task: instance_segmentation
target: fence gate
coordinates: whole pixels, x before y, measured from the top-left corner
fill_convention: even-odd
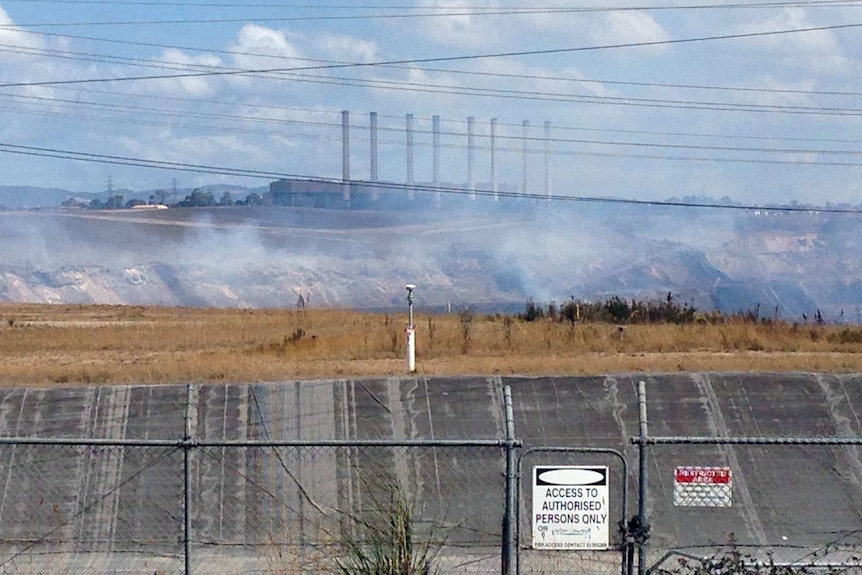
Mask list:
[[[517,464],[516,551],[517,573],[522,574],[559,574],[576,572],[605,573],[610,575],[631,573],[631,555],[632,543],[626,532],[628,466],[624,455],[615,449],[566,447],[533,447],[520,453]]]

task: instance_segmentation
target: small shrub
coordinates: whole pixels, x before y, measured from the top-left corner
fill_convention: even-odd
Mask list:
[[[846,327],[837,333],[830,334],[827,338],[830,343],[851,344],[857,344],[862,343],[862,329],[853,329]]]
[[[471,308],[464,308],[459,313],[459,319],[462,337],[462,354],[466,355],[469,351],[470,341],[471,343],[472,322],[475,317]]]
[[[762,559],[742,550],[732,533],[729,542],[712,555],[702,558],[683,556],[678,558],[675,566],[670,568],[660,567],[651,570],[659,575],[828,575],[836,575],[858,571],[860,564],[859,558],[854,556],[845,565],[821,565],[817,563],[818,555],[828,554],[829,548],[811,554],[810,559],[807,563],[781,564],[776,563],[774,556],[770,551]]]
[[[507,347],[510,348],[512,347],[512,326],[514,321],[511,317],[507,316],[503,318],[504,336],[504,340]]]
[[[401,489],[397,486],[391,489],[391,499],[375,518],[360,521],[360,537],[348,537],[344,544],[344,555],[335,560],[337,571],[343,575],[429,575],[436,572],[433,568],[433,561],[440,547],[428,541],[420,541],[416,536],[414,510]]]
[[[522,321],[531,322],[539,320],[544,317],[544,311],[540,306],[536,305],[534,301],[531,298],[527,303],[525,307],[525,312],[518,316]]]
[[[429,339],[428,337],[429,344],[429,348],[432,349],[434,348],[435,332],[436,334],[435,324],[432,319],[432,316],[428,315],[428,329]]]

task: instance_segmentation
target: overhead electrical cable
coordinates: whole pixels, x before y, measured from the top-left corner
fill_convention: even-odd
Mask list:
[[[839,7],[860,5],[860,0],[780,0],[774,1],[667,5],[668,4],[648,4],[617,7],[602,6],[579,7],[584,10],[599,11],[649,10],[732,9],[802,7]],[[3,0],[8,4],[50,4],[103,5],[166,7],[205,8],[285,8],[284,4],[248,2],[179,2],[163,1],[123,0]],[[501,9],[497,7],[479,6],[460,3],[455,6],[436,6],[424,7],[413,5],[395,5],[315,4],[294,4],[289,7],[294,10],[306,9],[347,10],[360,10],[364,11],[383,10],[448,10],[452,11],[469,9],[478,11],[482,10],[491,11]],[[514,5],[508,4],[507,9],[556,9],[573,8],[569,6],[556,6]]]
[[[662,40],[611,44],[553,49],[531,50],[465,55],[350,63],[295,67],[284,67],[220,71],[196,72],[147,76],[130,76],[107,78],[98,78],[0,83],[0,88],[64,85],[129,81],[141,81],[200,77],[237,76],[286,72],[297,72],[352,68],[368,68],[392,65],[417,64],[482,60],[492,59],[561,54],[640,47],[677,45],[716,41],[806,33],[830,30],[853,29],[862,27],[862,23],[832,25],[767,31]]]
[[[862,114],[862,108],[852,108],[734,103],[709,101],[678,100],[661,98],[643,98],[587,95],[492,88],[434,84],[388,80],[371,80],[332,76],[323,76],[307,74],[290,74],[306,82],[329,85],[360,87],[370,86],[375,88],[424,93],[436,93],[510,99],[530,100],[548,102],[635,106],[659,108],[741,112],[764,113],[776,113],[837,116],[856,116]]]
[[[862,96],[862,92],[826,90],[813,90],[786,88],[768,88],[647,82],[626,81],[607,79],[564,77],[545,74],[538,75],[464,70],[451,68],[438,68],[423,66],[423,71],[483,77],[519,79],[529,79],[576,83],[586,83],[679,89],[749,92],[771,94],[823,95],[857,97]],[[183,45],[142,42],[66,34],[19,30],[19,32],[42,36],[56,37],[124,45],[199,52],[210,54],[219,54],[293,61],[311,62],[329,65],[350,65],[350,62],[251,52],[205,48]],[[380,64],[381,68],[412,70],[416,67]]]
[[[660,10],[676,10],[773,8],[798,7],[839,7],[860,5],[860,0],[780,0],[772,1],[722,3],[682,4],[677,5],[657,4],[648,4],[614,7],[606,6],[580,7],[580,9],[594,11]],[[122,0],[3,0],[7,4],[50,4],[103,5],[202,8],[235,8],[239,9],[256,8],[285,8],[285,4],[248,2],[187,2]],[[454,6],[434,6],[424,7],[413,5],[395,5],[315,4],[295,4],[288,7],[293,10],[309,9],[318,10],[357,10],[361,11],[390,10],[414,11],[419,10],[455,11],[468,9],[478,11],[495,11],[501,8],[460,3]],[[516,5],[508,4],[505,9],[521,10],[532,9],[559,9],[574,8],[570,6],[554,6]]]
[[[752,104],[658,98],[615,97],[584,94],[571,94],[560,92],[546,92],[435,84],[399,81],[304,74],[292,72],[263,73],[257,72],[254,77],[278,80],[288,79],[320,84],[383,89],[428,93],[437,93],[510,99],[520,99],[551,102],[635,106],[659,108],[741,112],[853,116],[862,114],[862,108]],[[166,62],[154,60],[129,59],[129,65],[180,70],[194,69],[199,71],[181,77],[218,75],[235,73],[248,74],[244,69],[221,66]],[[16,85],[10,84],[0,84],[0,88]],[[76,83],[72,81],[60,84]]]
[[[463,86],[430,85],[426,83],[403,82],[376,80],[359,80],[347,78],[307,75],[296,75],[296,80],[308,83],[346,87],[363,87],[421,93],[442,94],[544,102],[626,106],[681,110],[701,110],[729,112],[836,116],[848,117],[862,115],[862,108],[855,108],[753,104],[684,100],[671,100],[655,98],[643,98],[600,96],[517,90],[508,90],[488,88],[474,88]]]
[[[816,211],[820,213],[855,215],[862,215],[862,210],[829,207],[823,208],[784,206],[777,207],[757,205],[729,205],[714,203],[700,203],[677,201],[661,201],[595,197],[591,196],[549,196],[545,194],[498,191],[440,186],[398,184],[387,182],[376,182],[358,181],[353,183],[380,189],[399,190],[410,189],[416,191],[438,192],[446,194],[559,201],[679,207],[706,208],[745,211],[769,209],[773,211],[794,212],[806,212]],[[306,176],[268,171],[155,160],[114,155],[87,153],[47,148],[0,143],[0,152],[45,157],[148,168],[243,177],[272,179],[279,178],[322,182],[339,185],[345,182],[332,178],[313,178]]]
[[[473,7],[467,8],[460,6],[450,8],[440,7],[412,7],[413,12],[367,14],[362,13],[275,17],[209,18],[149,20],[84,21],[76,22],[41,22],[0,25],[0,28],[19,27],[31,28],[70,27],[132,26],[243,23],[252,20],[259,22],[277,22],[342,21],[439,18],[464,17],[572,14],[647,11],[674,11],[685,10],[774,8],[793,7],[844,7],[858,5],[858,1],[848,3],[835,0],[824,2],[785,2],[750,4],[718,4],[677,6],[669,5],[650,5],[611,7],[607,6],[581,7]]]
[[[862,143],[862,139],[821,138],[794,136],[778,136],[720,133],[644,130],[574,126],[555,124],[553,128],[555,132],[566,131],[654,136],[764,141],[787,141],[854,144]],[[125,96],[174,102],[183,102],[234,107],[239,106],[248,109],[300,112],[317,115],[340,115],[344,110],[340,108],[325,109],[294,106],[280,106],[269,104],[217,100],[120,91],[110,91],[82,88],[58,87],[57,90],[74,90],[80,93],[88,93],[115,96]],[[341,128],[341,122],[315,122],[293,119],[284,121],[288,123],[323,125]],[[385,114],[381,113],[377,117],[404,121],[404,115]],[[441,122],[462,125],[466,124],[466,120],[447,118],[441,118]],[[498,121],[497,126],[521,129],[523,125]],[[351,129],[369,130],[368,126],[353,123]],[[477,126],[490,125],[490,121],[477,119],[474,121]],[[351,117],[366,114],[367,111],[350,110]],[[418,121],[431,121],[431,117],[413,116]],[[5,97],[28,98],[32,96],[5,94]],[[396,130],[382,125],[379,130]],[[453,135],[465,135],[467,132],[452,132]],[[421,129],[416,133],[430,133]]]
[[[862,144],[862,139],[820,138],[717,133],[619,129],[560,125],[553,125],[554,132],[566,131],[668,137],[765,141],[783,141],[852,144]],[[194,98],[74,88],[79,92],[148,98],[166,101],[188,102],[235,107],[238,102],[216,101]],[[97,121],[102,120],[114,122],[169,127],[194,127],[153,121],[142,123],[139,118],[109,118],[51,110],[46,107],[32,113],[42,113],[60,117],[70,117]],[[282,111],[295,111],[318,115],[341,115],[342,109],[322,110],[318,108],[288,107],[263,104],[239,103],[243,108]],[[0,93],[0,98],[11,98],[28,101],[63,102],[81,106],[114,107],[122,105]],[[324,127],[341,130],[341,122],[331,122],[278,118],[265,118],[265,122]],[[188,116],[188,112],[181,110],[167,110],[163,108],[148,108],[123,106],[135,110],[144,111],[149,115]],[[230,120],[242,119],[254,122],[254,115],[212,114],[213,117],[224,117]],[[403,133],[405,128],[394,128],[383,125],[377,130]],[[498,122],[496,126],[522,129],[522,124]],[[443,131],[441,135],[466,137],[466,132]],[[403,120],[403,116],[379,114],[380,118]],[[444,123],[465,124],[464,120],[442,119]],[[351,130],[368,130],[369,126],[353,124]],[[269,131],[263,132],[245,129],[242,133],[275,133]],[[430,134],[429,130],[415,129],[415,134]],[[482,126],[490,123],[476,119],[475,124]],[[415,120],[430,121],[431,117],[424,118],[416,115]],[[534,137],[529,141],[544,142],[544,138]],[[196,116],[208,115],[197,110],[192,113]],[[7,107],[3,109],[14,113],[18,109]],[[218,126],[202,126],[216,131]],[[504,134],[498,134],[496,138],[504,138]],[[363,114],[352,110],[350,114]],[[233,126],[228,132],[237,131]],[[487,137],[481,134],[477,134],[478,138]],[[73,88],[59,88],[69,90]]]
[[[862,150],[839,150],[819,148],[784,148],[762,147],[721,146],[698,144],[677,144],[653,142],[618,141],[591,139],[566,138],[527,137],[515,135],[497,134],[497,140],[523,141],[540,143],[594,145],[689,150],[700,150],[732,152],[748,152],[782,154],[808,154],[862,156]],[[281,125],[299,125],[329,128],[335,130],[341,128],[341,123],[273,118],[262,116],[241,115],[181,110],[169,110],[117,104],[54,98],[39,96],[10,96],[14,100],[83,105],[109,110],[143,113],[151,118],[155,115],[171,117],[226,120],[238,122],[263,123]],[[465,134],[461,132],[440,131],[441,136],[464,138]],[[387,127],[377,128],[382,131],[403,133],[404,129]],[[414,134],[432,134],[429,130],[415,129]]]

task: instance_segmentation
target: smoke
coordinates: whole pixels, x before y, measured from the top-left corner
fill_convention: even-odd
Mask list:
[[[152,210],[0,212],[0,301],[43,301],[239,307],[293,307],[301,299],[313,306],[371,308],[403,307],[406,283],[417,284],[417,306],[433,309],[472,306],[510,309],[531,299],[542,302],[613,296],[645,298],[673,292],[707,307],[711,302],[757,301],[765,306],[782,305],[793,312],[815,306],[854,309],[857,291],[845,287],[862,281],[862,269],[841,262],[861,261],[854,226],[830,224],[829,232],[801,234],[781,228],[778,220],[770,220],[767,230],[753,215],[706,210],[523,201],[504,205],[482,198],[457,207],[396,212],[303,209],[274,207]],[[805,286],[815,283],[834,300],[817,300]]]

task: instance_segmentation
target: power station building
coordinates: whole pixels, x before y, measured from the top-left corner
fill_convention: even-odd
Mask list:
[[[497,134],[497,120],[491,118],[488,150],[490,159],[490,181],[478,184],[475,176],[476,166],[475,121],[473,117],[467,118],[466,159],[467,174],[464,183],[442,183],[440,176],[440,117],[436,115],[432,117],[432,178],[430,182],[417,183],[414,176],[414,115],[407,114],[405,120],[405,178],[403,182],[386,182],[378,180],[378,124],[376,111],[369,114],[369,168],[369,180],[356,180],[351,178],[350,153],[350,112],[342,111],[342,179],[280,179],[271,184],[264,201],[271,205],[297,207],[358,210],[405,210],[450,209],[481,205],[483,209],[496,210],[523,209],[525,198],[534,200],[544,196],[550,198],[550,175],[549,122],[544,123],[544,189],[542,194],[529,193],[527,155],[538,150],[530,150],[529,122],[522,123],[522,180],[520,188],[498,183]]]

